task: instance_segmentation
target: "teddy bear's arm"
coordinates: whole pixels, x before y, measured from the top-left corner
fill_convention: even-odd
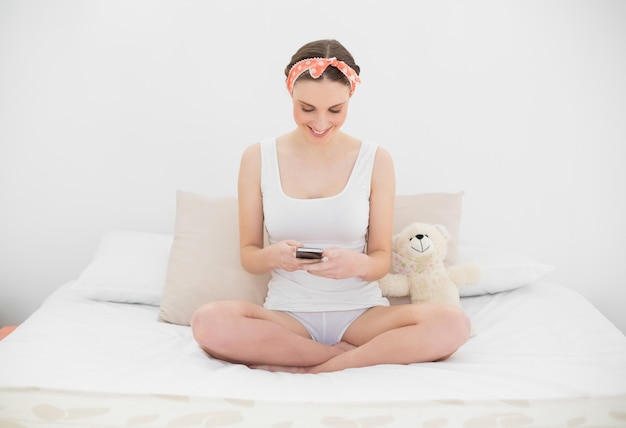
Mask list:
[[[399,274],[389,273],[379,280],[379,284],[382,291],[383,296],[390,297],[403,297],[409,295],[409,284],[407,275]]]
[[[482,268],[480,265],[473,263],[465,263],[457,265],[449,266],[447,270],[448,275],[451,279],[458,287],[466,285],[470,285],[477,284],[481,280],[482,276]]]

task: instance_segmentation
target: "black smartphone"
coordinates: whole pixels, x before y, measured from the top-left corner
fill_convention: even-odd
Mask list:
[[[297,258],[308,259],[322,259],[322,254],[323,250],[319,248],[300,247],[296,249],[296,256]]]

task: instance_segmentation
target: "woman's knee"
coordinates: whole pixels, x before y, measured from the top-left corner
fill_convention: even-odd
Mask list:
[[[224,342],[232,338],[232,334],[229,331],[229,326],[233,325],[233,320],[239,317],[245,316],[245,302],[231,301],[215,301],[200,306],[193,314],[190,324],[194,339],[206,350],[208,351],[214,348],[223,346]]]
[[[459,307],[449,305],[438,308],[439,313],[436,320],[443,330],[444,344],[443,354],[441,359],[447,359],[459,349],[462,345],[466,343],[470,336],[471,326],[471,321],[465,312]]]
[[[433,352],[433,360],[444,360],[448,358],[453,354],[469,339],[471,327],[469,318],[461,308],[454,305],[440,304],[429,304],[427,305],[417,305],[413,306],[416,324],[427,330],[427,337],[431,337],[430,345]]]
[[[450,328],[454,330],[458,330],[461,335],[469,335],[470,327],[470,322],[469,318],[463,310],[463,309],[457,306],[449,305],[445,305],[442,309],[445,318],[450,324]]]

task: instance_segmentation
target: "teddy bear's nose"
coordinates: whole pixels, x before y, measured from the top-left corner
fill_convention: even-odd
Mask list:
[[[419,240],[423,239],[424,235],[422,234],[418,234],[414,236]]]

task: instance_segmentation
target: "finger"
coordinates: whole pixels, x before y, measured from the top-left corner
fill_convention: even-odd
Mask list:
[[[319,259],[298,259],[300,260],[300,264],[305,267],[310,267],[311,265],[315,265],[321,263],[321,260]]]

